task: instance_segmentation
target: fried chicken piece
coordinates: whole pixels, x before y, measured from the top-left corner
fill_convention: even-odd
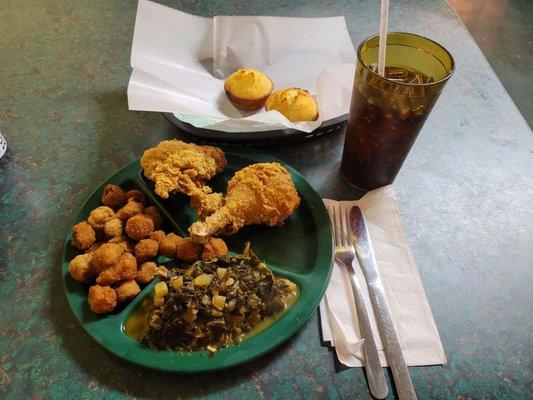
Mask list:
[[[154,229],[158,230],[162,227],[163,223],[163,218],[155,206],[152,206],[145,208],[144,213],[150,217],[153,220],[154,224]]]
[[[124,190],[118,185],[110,184],[105,187],[101,200],[103,205],[111,208],[116,209],[120,207],[126,203],[126,198]]]
[[[73,227],[72,242],[71,242],[73,246],[80,250],[85,250],[89,248],[93,245],[96,240],[96,236],[95,232],[93,228],[90,224],[84,221],[77,224]]]
[[[92,264],[96,272],[99,273],[106,269],[111,267],[115,265],[119,260],[119,259],[124,252],[124,248],[118,244],[114,243],[106,243],[102,245],[93,253]]]
[[[142,284],[150,283],[148,282],[152,281],[156,276],[168,277],[168,271],[165,267],[161,266],[158,267],[155,262],[144,262],[141,266],[138,272],[137,271],[136,281]]]
[[[140,291],[140,287],[136,281],[132,279],[133,280],[128,280],[123,282],[116,287],[115,288],[116,295],[118,303],[128,301],[135,297]]]
[[[90,253],[78,255],[71,260],[68,269],[70,274],[74,279],[78,281],[87,283],[92,280],[96,276],[96,272],[93,267],[91,261],[93,256]]]
[[[114,310],[117,304],[117,298],[115,290],[109,286],[94,285],[89,288],[88,301],[90,307],[92,311],[96,314],[103,314],[108,313]]]
[[[155,230],[157,231],[153,231],[149,236],[150,239],[155,240],[158,244],[160,247],[161,245],[162,240],[166,238],[166,234],[164,231],[160,230]]]
[[[125,230],[128,236],[134,240],[138,241],[149,236],[154,230],[154,224],[152,219],[148,215],[144,214],[137,214],[127,220]]]
[[[228,234],[233,234],[245,225],[256,224],[264,224],[270,226],[277,226],[282,225],[284,221],[294,210],[299,205],[300,199],[290,174],[280,163],[259,163],[248,166],[237,172],[228,183],[227,194],[223,206],[203,221],[198,221],[191,225],[189,231],[192,239],[198,243],[205,243],[209,235]]]
[[[105,223],[103,229],[106,238],[114,238],[122,235],[123,231],[123,225],[122,221],[118,218],[113,218]]]
[[[135,257],[130,253],[123,253],[116,264],[104,270],[100,273],[96,279],[96,283],[99,285],[111,285],[121,281],[134,279],[137,274],[137,263]]]
[[[176,246],[176,258],[189,263],[193,263],[201,258],[203,247],[200,245],[192,241],[191,238],[185,238],[178,242]]]
[[[159,247],[159,252],[163,255],[168,258],[174,258],[176,254],[176,248],[179,243],[185,239],[179,236],[174,233],[170,233],[161,240]]]
[[[116,213],[116,217],[122,220],[123,221],[125,221],[134,216],[144,211],[144,205],[138,202],[134,201],[130,201]]]
[[[109,207],[105,206],[101,206],[91,211],[89,218],[88,217],[87,222],[95,229],[102,229],[105,223],[113,218],[114,218],[114,211]]]
[[[218,238],[209,237],[203,247],[203,250],[201,256],[201,260],[208,260],[224,256],[228,254],[228,249],[226,243],[222,239]]]
[[[193,198],[193,202],[198,205],[202,204],[202,199],[212,192],[211,188],[205,186],[205,182],[224,169],[227,163],[224,153],[218,148],[210,146],[201,146],[176,140],[170,140],[159,143],[156,147],[146,150],[141,159],[141,163],[145,176],[155,183],[155,191],[157,195],[164,199],[168,198],[170,193],[182,193]]]
[[[139,263],[143,262],[155,257],[158,252],[159,246],[158,242],[152,239],[142,239],[135,245],[135,249],[134,251],[135,257]]]

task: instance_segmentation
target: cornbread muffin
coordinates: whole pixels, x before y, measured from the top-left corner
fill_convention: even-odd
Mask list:
[[[297,88],[285,88],[274,92],[271,95],[268,99],[265,107],[267,111],[274,110],[279,112],[292,122],[309,121],[315,121],[318,117],[318,105],[311,95],[305,90]]]
[[[257,70],[246,68],[241,68],[229,76],[225,82],[224,89],[230,101],[236,107],[245,110],[255,110],[263,107],[267,99],[273,91],[273,84],[269,77]]]

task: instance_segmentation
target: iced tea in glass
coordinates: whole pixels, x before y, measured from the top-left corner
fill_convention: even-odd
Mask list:
[[[341,165],[341,173],[350,184],[361,189],[370,190],[392,183],[400,169],[417,136],[447,81],[453,73],[454,63],[452,56],[441,46],[433,41],[418,35],[406,33],[389,33],[387,37],[385,76],[381,77],[377,73],[379,35],[373,36],[362,42],[358,49],[356,70]]]

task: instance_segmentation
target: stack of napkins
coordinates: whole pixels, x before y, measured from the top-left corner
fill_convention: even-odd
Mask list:
[[[443,364],[447,362],[440,339],[423,287],[417,268],[410,250],[397,208],[392,188],[388,186],[368,193],[359,201],[345,202],[360,207],[372,242],[380,276],[384,285],[391,315],[407,364],[413,366]],[[320,311],[323,340],[334,346],[339,361],[346,366],[359,367],[364,365],[363,342],[359,328],[354,300],[346,269],[334,263],[331,280],[320,306]],[[371,301],[362,271],[355,258],[354,266],[361,285],[382,366],[388,365]],[[334,202],[325,198],[323,203]]]

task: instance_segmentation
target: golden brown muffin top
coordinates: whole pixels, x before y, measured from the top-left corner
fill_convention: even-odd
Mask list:
[[[290,87],[288,88],[284,88],[274,92],[272,94],[268,99],[265,107],[267,111],[274,110],[279,112],[292,122],[307,121],[315,121],[318,117],[318,105],[311,95],[305,90],[298,88]]]
[[[240,68],[228,77],[225,83],[224,88],[226,92],[230,92],[232,95],[242,99],[251,100],[258,99],[266,96],[273,90],[273,84],[269,77],[257,70],[249,68]]]

